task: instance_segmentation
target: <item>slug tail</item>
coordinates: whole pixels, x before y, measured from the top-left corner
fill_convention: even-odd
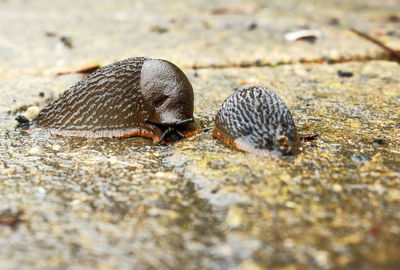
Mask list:
[[[49,132],[51,135],[69,137],[92,138],[119,138],[140,137],[144,137],[152,139],[155,142],[159,140],[159,135],[151,131],[141,128],[124,129],[91,131],[87,130],[64,130],[56,129],[52,128],[42,127],[32,122],[30,126],[23,129],[28,132],[38,131],[40,130]]]

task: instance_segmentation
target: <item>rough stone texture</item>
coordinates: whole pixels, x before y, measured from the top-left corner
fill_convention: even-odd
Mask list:
[[[266,269],[398,269],[400,246],[400,125],[400,69],[397,63],[385,61],[353,62],[341,64],[297,64],[268,67],[209,69],[195,70],[188,68],[195,64],[207,66],[212,62],[232,66],[245,59],[253,60],[261,56],[264,62],[296,62],[300,59],[324,59],[324,53],[335,47],[338,56],[358,55],[363,58],[381,56],[381,49],[346,30],[351,25],[371,34],[382,26],[398,33],[398,23],[381,23],[381,19],[395,13],[399,7],[399,1],[278,1],[264,2],[258,5],[267,6],[254,14],[211,15],[210,10],[221,6],[223,2],[205,1],[201,4],[196,1],[146,2],[134,1],[81,1],[74,6],[62,1],[0,1],[0,269]],[[16,114],[35,112],[34,106],[42,107],[79,79],[79,75],[55,76],[56,72],[80,67],[96,61],[104,64],[127,57],[142,55],[165,58],[182,66],[194,88],[196,116],[203,126],[209,126],[221,104],[235,89],[251,85],[262,85],[275,91],[285,102],[291,111],[300,135],[320,134],[316,140],[304,143],[300,154],[290,159],[262,159],[240,152],[213,139],[209,131],[168,146],[158,146],[144,138],[90,140],[86,139],[54,137],[41,133],[27,134],[14,130]],[[305,24],[318,27],[332,15],[343,23],[338,27],[324,25],[325,38],[313,44],[298,42],[290,44],[281,37],[286,31]],[[59,40],[61,35],[71,36],[74,47],[68,50]],[[378,36],[398,48],[398,37]],[[338,70],[351,71],[354,75],[348,78],[338,76]],[[247,27],[257,17],[257,29],[246,31]],[[253,2],[231,1],[232,6],[255,4]],[[56,37],[46,37],[46,31],[56,32]],[[251,35],[252,30],[266,35]],[[276,32],[262,32],[277,27]]]

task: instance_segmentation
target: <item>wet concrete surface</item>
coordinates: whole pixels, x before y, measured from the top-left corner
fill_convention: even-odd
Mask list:
[[[360,39],[340,25],[331,39],[311,44],[302,42],[293,44],[256,35],[231,38],[250,21],[257,19],[260,25],[255,30],[269,26],[270,35],[278,37],[298,22],[322,22],[328,12],[319,2],[302,1],[302,5],[287,1],[247,14],[212,15],[211,11],[222,6],[223,2],[175,2],[162,6],[155,1],[142,4],[120,1],[118,6],[111,3],[83,2],[77,6],[70,6],[62,1],[48,3],[43,1],[1,1],[0,5],[1,21],[0,44],[0,162],[0,269],[333,269],[398,269],[400,246],[400,108],[400,71],[398,63],[386,61],[356,61],[340,64],[299,64],[297,59],[311,57],[307,48],[312,48],[316,59],[324,59],[323,53],[337,41],[337,55],[355,54],[363,58],[382,56],[381,48]],[[251,85],[262,85],[272,89],[285,101],[292,113],[300,136],[320,134],[315,140],[303,143],[301,154],[288,158],[261,158],[240,152],[214,139],[209,131],[167,146],[159,146],[144,138],[112,139],[86,139],[54,137],[44,133],[25,133],[15,129],[15,115],[39,109],[80,79],[79,75],[54,76],[56,72],[97,62],[104,64],[114,60],[137,55],[157,56],[179,63],[192,83],[195,93],[195,113],[203,127],[212,126],[214,116],[225,98],[237,89]],[[328,4],[341,22],[355,27],[365,20],[363,31],[371,32],[379,25],[369,17],[387,18],[399,5],[397,1],[355,1],[346,7],[347,0]],[[169,35],[175,31],[171,18],[189,18],[197,23],[182,23],[176,39],[189,40],[196,34],[202,36],[185,47],[176,46]],[[284,62],[287,58],[294,64],[244,68],[233,67],[245,58],[256,59],[258,49],[263,61]],[[72,36],[74,48],[69,50],[58,40],[61,33]],[[218,39],[224,24],[234,25],[227,27],[230,39]],[[203,17],[212,22],[211,30],[201,28]],[[224,45],[225,50],[215,51],[207,42]],[[353,77],[338,77],[338,70],[353,72]],[[266,4],[235,1],[231,6]],[[170,30],[161,34],[154,25],[165,26]],[[210,67],[198,70],[189,68],[199,63]],[[215,68],[210,60],[232,68]],[[392,45],[399,41],[393,36],[385,37]],[[396,29],[396,23],[385,23],[383,27]],[[56,32],[56,37],[46,37],[45,31]],[[141,35],[146,45],[133,42]],[[132,36],[123,34],[129,29],[137,29]],[[140,18],[144,27],[134,28]],[[102,28],[94,24],[109,20]],[[197,46],[193,53],[188,49],[193,43]]]

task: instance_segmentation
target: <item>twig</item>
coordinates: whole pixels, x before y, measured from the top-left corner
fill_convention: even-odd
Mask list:
[[[88,74],[93,72],[101,67],[101,65],[99,64],[95,64],[81,68],[77,70],[62,71],[57,73],[57,77],[58,76],[69,74],[77,73],[84,74]]]
[[[378,40],[372,37],[365,33],[359,31],[353,28],[350,29],[350,30],[360,36],[370,41],[379,46],[390,53],[396,60],[398,62],[400,62],[400,52],[399,50],[395,50],[385,45],[385,44]]]

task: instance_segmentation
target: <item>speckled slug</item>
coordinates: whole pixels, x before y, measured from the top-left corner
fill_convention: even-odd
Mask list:
[[[45,129],[54,135],[96,138],[105,137],[124,137],[139,136],[152,138],[154,142],[170,142],[182,137],[190,137],[202,129],[193,116],[193,104],[194,96],[191,84],[183,72],[173,64],[165,60],[136,57],[116,62],[99,69],[89,75],[67,90],[56,100],[43,108],[36,119],[28,123],[21,123],[21,127],[27,130]]]
[[[226,143],[234,145],[239,150],[252,153],[261,156],[290,155],[297,153],[300,142],[297,136],[295,125],[290,112],[285,103],[281,100],[277,94],[266,88],[257,86],[239,90],[227,98],[217,114],[213,131],[213,136]]]

